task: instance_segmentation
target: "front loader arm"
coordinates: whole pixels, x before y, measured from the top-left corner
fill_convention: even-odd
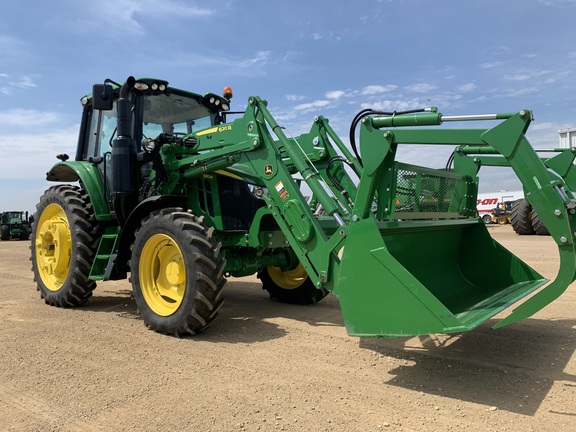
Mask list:
[[[160,181],[156,189],[159,194],[176,194],[183,193],[187,181],[222,169],[265,188],[269,192],[263,196],[269,211],[282,231],[292,249],[316,286],[324,285],[329,291],[335,278],[333,273],[338,268],[333,264],[339,260],[334,252],[344,236],[346,215],[350,210],[350,201],[355,197],[355,185],[343,168],[337,162],[327,168],[327,162],[339,155],[332,144],[345,149],[344,145],[328,125],[328,121],[321,117],[316,118],[310,132],[297,137],[287,137],[268,110],[266,101],[252,96],[244,116],[233,121],[203,130],[185,137],[196,142],[192,145],[182,145],[175,142],[162,145],[160,155],[168,176],[165,180]],[[314,215],[300,189],[305,182],[330,219],[319,221]],[[351,157],[345,161],[353,166],[358,163]],[[336,237],[332,235],[338,226],[342,227]],[[329,167],[331,175],[325,174]]]
[[[289,138],[268,110],[266,101],[252,96],[243,117],[190,135],[196,142],[192,145],[165,144],[160,151],[163,163],[170,175],[159,186],[163,193],[185,194],[187,181],[222,169],[263,188],[266,211],[272,216],[289,244],[275,247],[290,247],[315,285],[333,292],[339,299],[349,334],[368,336],[401,336],[432,333],[454,333],[472,329],[543,286],[548,281],[492,239],[482,221],[474,216],[480,161],[465,154],[467,149],[475,148],[482,154],[498,153],[514,170],[524,185],[529,200],[556,241],[560,252],[560,269],[556,279],[496,326],[501,326],[528,317],[559,296],[576,277],[576,252],[573,235],[576,231],[575,206],[565,179],[572,179],[573,172],[566,156],[541,160],[524,137],[531,120],[530,111],[474,116],[443,116],[434,108],[415,115],[404,114],[363,118],[360,133],[360,148],[364,165],[351,155],[323,118],[317,117],[309,133]],[[448,145],[457,146],[455,169],[436,169],[401,163],[396,160],[396,150],[400,144]],[[487,129],[424,128],[420,126],[440,126],[444,121],[499,120],[500,125]],[[320,204],[327,216],[317,217],[301,191],[303,183],[310,189],[314,202]],[[249,229],[250,247],[267,248],[260,244],[255,229]],[[334,162],[347,165],[360,179],[356,185],[342,166],[330,165]],[[563,172],[553,174],[550,169]]]

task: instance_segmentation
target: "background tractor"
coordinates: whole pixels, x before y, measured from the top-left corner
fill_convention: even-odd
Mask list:
[[[28,215],[28,212],[20,211],[9,211],[0,213],[0,240],[18,239],[23,240],[27,240],[30,238],[31,230],[31,219]]]
[[[511,165],[524,185],[525,195],[559,246],[560,266],[558,277],[497,324],[496,328],[528,317],[558,297],[576,277],[574,200],[564,179],[572,175],[574,153],[564,152],[556,160],[540,160],[524,136],[533,118],[530,110],[496,114],[444,116],[434,107],[402,112],[361,111],[351,122],[349,147],[338,137],[325,117],[316,116],[308,133],[290,137],[269,112],[265,99],[250,96],[245,111],[230,113],[231,90],[226,88],[223,97],[210,93],[202,95],[170,87],[165,80],[128,78],[122,85],[107,80],[81,99],[83,110],[77,152],[72,162],[66,154],[47,172],[47,181],[62,182],[47,189],[37,205],[31,243],[32,268],[40,295],[50,306],[75,307],[88,301],[98,281],[130,279],[137,308],[149,329],[178,336],[200,332],[213,322],[223,301],[225,278],[257,274],[269,296],[285,303],[306,304],[319,302],[330,292],[338,297],[348,334],[359,336],[401,336],[469,331],[543,286],[548,281],[492,239],[476,210],[479,171],[483,161]],[[422,145],[423,152],[447,145],[455,147],[446,169],[435,169],[396,161],[398,147],[405,144]],[[465,129],[441,127],[447,122],[487,120],[498,125],[489,128]]]

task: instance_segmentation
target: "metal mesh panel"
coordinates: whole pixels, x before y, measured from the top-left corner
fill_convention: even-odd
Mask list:
[[[424,218],[457,217],[466,209],[466,196],[469,184],[467,176],[458,175],[450,172],[400,164],[396,168],[396,189],[395,214],[404,213],[412,214],[403,217],[415,217],[419,216]]]

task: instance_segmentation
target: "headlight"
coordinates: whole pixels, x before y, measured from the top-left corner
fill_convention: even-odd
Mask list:
[[[143,82],[136,82],[134,86],[137,90],[143,91],[148,90],[149,87],[147,83]]]

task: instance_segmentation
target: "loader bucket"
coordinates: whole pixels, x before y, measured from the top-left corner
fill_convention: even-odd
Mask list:
[[[544,278],[492,239],[481,219],[474,218],[465,220],[416,222],[404,224],[397,222],[380,223],[369,219],[351,225],[344,247],[336,293],[340,302],[348,334],[358,336],[383,336],[396,337],[435,333],[451,333],[471,330],[547,282]]]
[[[476,211],[478,171],[482,165],[511,167],[522,183],[525,195],[558,245],[560,268],[554,281],[526,300],[493,327],[497,328],[528,318],[559,297],[576,278],[576,180],[573,148],[553,158],[540,158],[524,135],[532,119],[531,111],[474,116],[444,116],[432,108],[429,113],[400,115],[395,114],[364,118],[360,132],[360,149],[364,163],[349,225],[340,231],[339,270],[335,275],[334,291],[340,302],[349,335],[398,337],[435,333],[455,333],[471,330],[549,282],[493,239]],[[400,163],[394,159],[399,144],[436,145],[456,145],[454,168],[435,169]],[[423,126],[463,120],[470,121],[494,120],[499,122],[495,127],[484,129],[436,129]]]

